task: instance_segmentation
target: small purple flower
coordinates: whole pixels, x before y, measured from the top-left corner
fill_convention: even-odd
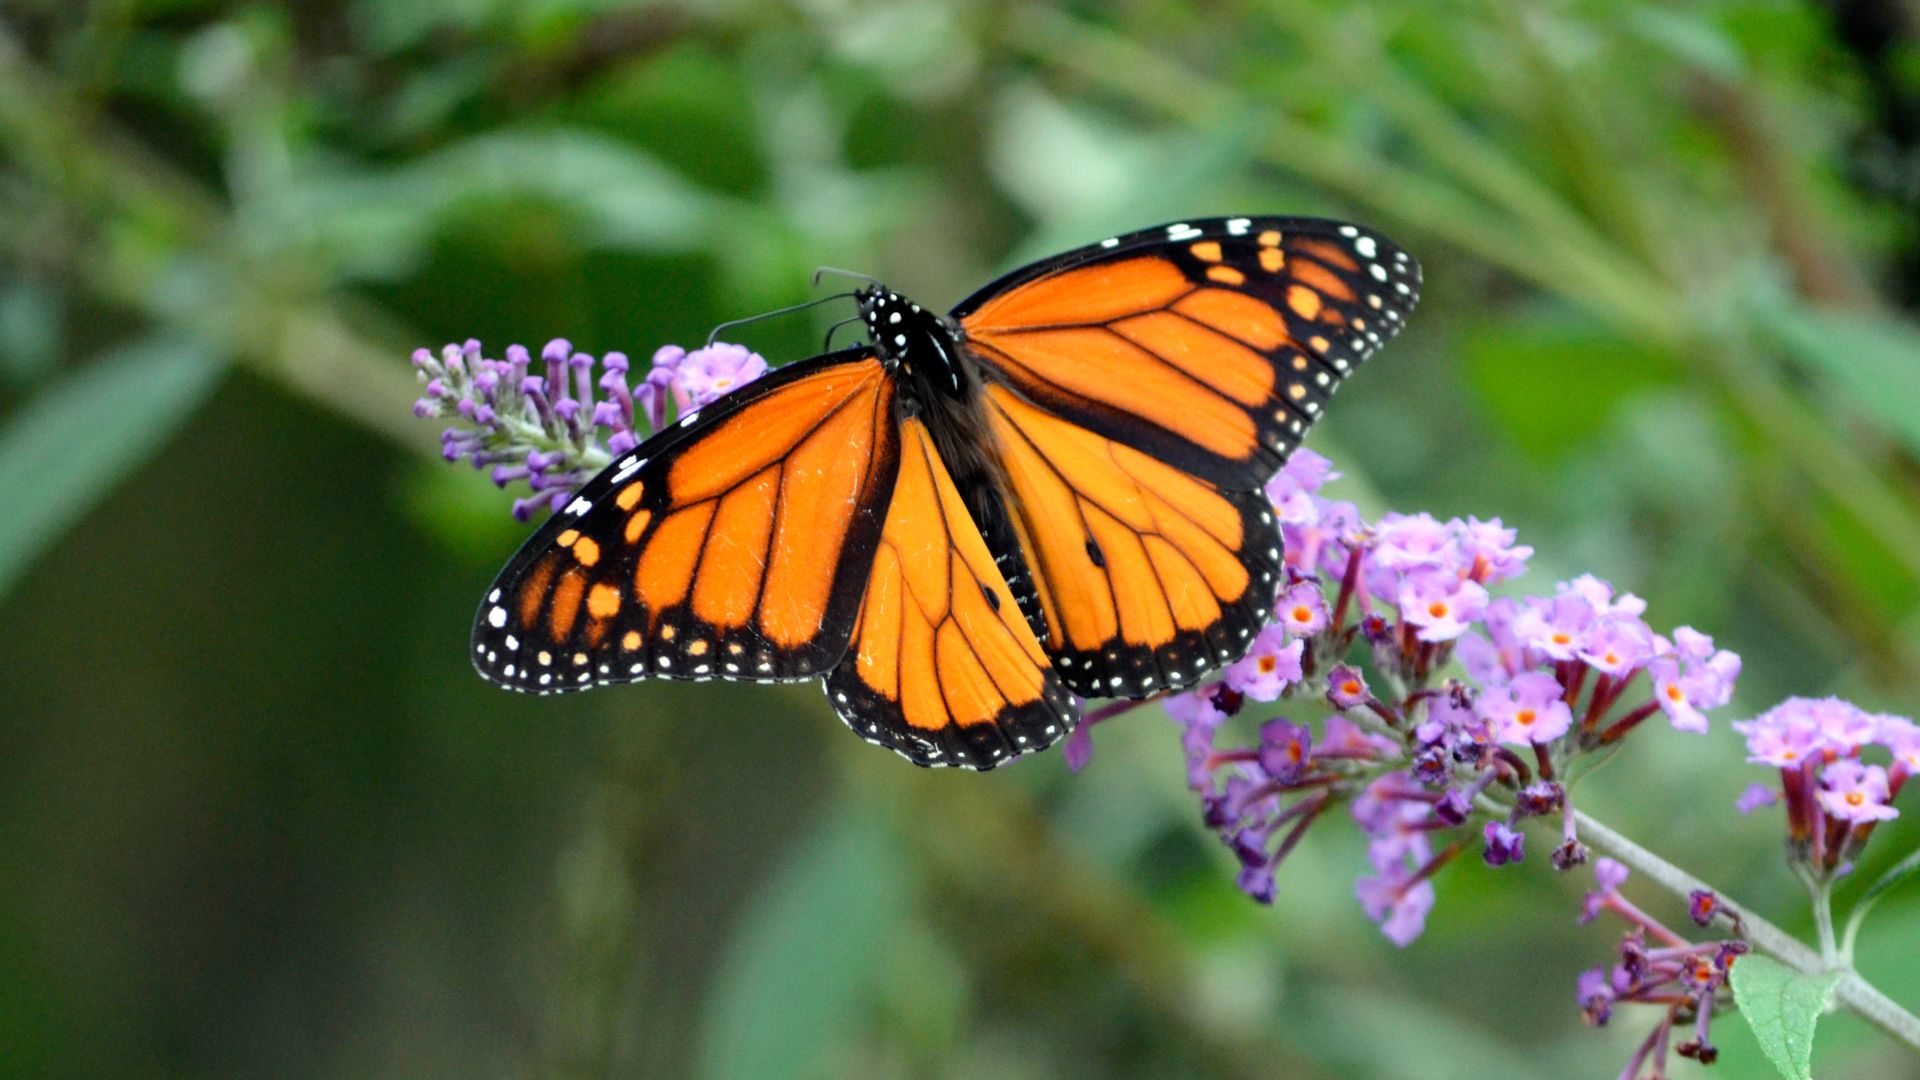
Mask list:
[[[1644,600],[1630,593],[1623,594],[1615,598],[1611,585],[1591,574],[1586,574],[1560,585],[1562,594],[1570,593],[1579,596],[1590,604],[1595,613],[1600,615],[1615,614],[1637,617],[1644,613],[1647,604]]]
[[[1282,524],[1311,525],[1320,519],[1313,496],[1326,482],[1338,477],[1327,458],[1302,446],[1292,453],[1283,467],[1268,483],[1265,490]]]
[[[1378,569],[1402,574],[1418,570],[1438,570],[1458,577],[1461,568],[1461,553],[1452,528],[1426,513],[1408,515],[1390,512],[1382,516],[1375,528],[1370,560]]]
[[[1227,718],[1227,714],[1217,706],[1210,687],[1201,687],[1182,693],[1171,695],[1162,701],[1166,713],[1180,729],[1183,749],[1188,766],[1189,787],[1195,791],[1209,794],[1213,789],[1211,762],[1214,734]]]
[[[1651,631],[1635,616],[1617,612],[1602,616],[1588,626],[1580,641],[1577,656],[1602,674],[1614,677],[1624,676],[1644,666],[1654,653],[1654,640]]]
[[[1595,968],[1582,972],[1578,980],[1576,997],[1587,1023],[1592,1026],[1604,1026],[1611,1017],[1614,994],[1608,973],[1605,969]]]
[[[1876,739],[1892,753],[1894,767],[1909,772],[1920,772],[1920,726],[1905,718],[1891,715],[1877,716],[1878,727]]]
[[[1394,757],[1400,750],[1400,744],[1392,738],[1367,732],[1342,716],[1332,714],[1323,722],[1324,736],[1316,751],[1318,755],[1357,759],[1380,760]]]
[[[1628,869],[1616,860],[1604,856],[1594,862],[1594,876],[1598,888],[1585,896],[1579,921],[1582,925],[1592,922],[1603,908],[1607,900],[1613,896],[1630,875]]]
[[[656,430],[664,428],[670,416],[669,407],[679,407],[675,399],[676,374],[678,366],[687,354],[686,350],[676,345],[665,345],[656,350],[651,359],[649,369],[642,383],[634,392],[635,396],[650,424]]]
[[[1536,672],[1529,672],[1517,676],[1505,686],[1494,687],[1481,694],[1476,704],[1477,715],[1495,725],[1495,738],[1502,743],[1525,746],[1550,742],[1565,734],[1572,724],[1571,711],[1563,699],[1563,690],[1558,681],[1551,676]]]
[[[1476,582],[1433,571],[1410,574],[1402,584],[1397,597],[1397,605],[1404,621],[1417,628],[1417,637],[1424,642],[1443,642],[1459,638],[1486,609],[1488,598],[1485,588]]]
[[[1689,916],[1698,925],[1704,927],[1709,925],[1719,910],[1719,901],[1717,895],[1710,890],[1696,889],[1689,892]]]
[[[1580,643],[1596,616],[1592,604],[1580,595],[1564,591],[1554,599],[1530,598],[1512,620],[1512,632],[1521,645],[1551,660],[1564,661],[1575,659]]]
[[[1756,782],[1748,786],[1736,802],[1736,809],[1744,816],[1758,809],[1774,805],[1779,801],[1779,795],[1771,786]]]
[[[1655,699],[1676,730],[1692,732],[1704,732],[1708,730],[1708,719],[1690,699],[1678,660],[1658,657],[1648,665],[1649,676],[1653,684]]]
[[[1222,674],[1227,685],[1252,700],[1266,702],[1276,701],[1285,689],[1303,678],[1301,663],[1305,643],[1301,640],[1287,641],[1284,627],[1268,626],[1260,631],[1246,656],[1226,668]]]
[[[1732,728],[1746,737],[1750,762],[1785,768],[1797,767],[1821,749],[1821,733],[1809,713],[1802,706],[1808,699],[1791,698],[1750,721],[1734,721]]]
[[[1487,821],[1483,829],[1483,859],[1490,866],[1496,867],[1523,860],[1525,835],[1500,821]]]
[[[1288,588],[1277,598],[1274,608],[1276,622],[1294,637],[1306,637],[1319,633],[1328,626],[1329,615],[1324,596],[1319,584],[1309,581],[1302,581]]]
[[[1470,516],[1464,523],[1457,521],[1452,523],[1468,577],[1485,584],[1493,584],[1509,580],[1521,575],[1534,550],[1531,546],[1515,544],[1516,530],[1504,527],[1498,517],[1485,522]]]
[[[1312,737],[1310,728],[1279,718],[1268,722],[1261,727],[1258,760],[1261,767],[1271,779],[1282,784],[1293,784],[1304,775],[1310,763],[1312,751]]]
[[[1489,601],[1476,633],[1465,635],[1456,644],[1456,655],[1471,677],[1483,685],[1502,683],[1530,666],[1526,645],[1515,631],[1515,621],[1525,609],[1522,603],[1508,596]]]
[[[1887,820],[1898,816],[1898,811],[1888,805],[1890,798],[1887,771],[1879,765],[1863,765],[1854,759],[1841,759],[1830,764],[1822,775],[1822,788],[1817,794],[1820,804],[1833,818],[1855,824]]]
[[[1257,902],[1263,904],[1273,904],[1277,885],[1274,865],[1269,862],[1263,861],[1254,865],[1244,865],[1237,875],[1236,886],[1239,890]]]
[[[1838,698],[1813,699],[1796,697],[1787,699],[1751,721],[1735,721],[1733,728],[1747,737],[1750,762],[1792,768],[1817,755],[1834,757],[1851,754],[1876,739],[1882,726],[1873,716]]]
[[[1416,881],[1404,874],[1382,873],[1377,875],[1364,876],[1356,880],[1356,894],[1368,918],[1380,925],[1383,934],[1397,946],[1405,947],[1418,938],[1424,929],[1426,919],[1435,902],[1436,895],[1432,883],[1424,878]]]
[[[1560,812],[1566,805],[1566,790],[1558,781],[1539,781],[1522,789],[1516,794],[1514,810],[1516,818],[1537,817]]]
[[[687,353],[676,365],[674,379],[687,398],[682,411],[698,409],[765,374],[769,367],[763,357],[742,346],[717,342],[712,346]]]
[[[1343,709],[1363,707],[1373,698],[1363,674],[1355,667],[1343,664],[1332,669],[1327,675],[1328,699],[1336,708]]]

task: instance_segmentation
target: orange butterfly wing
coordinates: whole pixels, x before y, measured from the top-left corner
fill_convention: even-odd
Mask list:
[[[953,310],[979,363],[1036,404],[1093,431],[1230,488],[1256,488],[1278,470],[1344,377],[1398,331],[1418,297],[1419,267],[1404,251],[1376,233],[1339,222],[1286,218],[1233,218],[1172,225],[1105,242],[1017,271],[965,301]]]
[[[990,768],[1020,754],[1046,748],[1073,728],[1078,710],[1057,679],[921,420],[903,420],[899,474],[846,658],[824,681],[837,710],[856,733],[921,765]]]
[[[476,666],[487,679],[516,690],[554,692],[648,677],[783,680],[819,675],[843,656],[899,463],[896,386],[870,350],[858,348],[783,367],[713,404],[609,466],[531,538],[500,576],[477,615],[472,638]]]
[[[1311,219],[1234,218],[1175,224],[1105,241],[1012,273],[958,306],[953,313],[985,381],[984,410],[1005,481],[1007,511],[1042,615],[1033,621],[1067,688],[1083,696],[1140,696],[1191,685],[1211,669],[1240,657],[1267,617],[1281,576],[1280,540],[1262,486],[1284,462],[1344,378],[1398,330],[1418,297],[1419,266],[1390,240],[1355,225]]]
[[[1271,509],[1259,492],[1231,491],[1040,409],[1004,386],[986,389],[988,421],[1006,478],[1007,504],[1045,617],[1047,648],[1066,686],[1081,696],[1136,697],[1191,685],[1213,668],[1238,658],[1268,616],[1280,571],[1280,549]]]

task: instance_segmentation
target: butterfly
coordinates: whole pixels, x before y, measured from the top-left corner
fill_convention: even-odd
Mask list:
[[[874,281],[854,293],[867,342],[783,366],[681,419],[613,462],[527,540],[486,595],[473,626],[474,663],[485,678],[511,689],[545,694],[644,679],[821,680],[835,711],[855,733],[920,765],[987,769],[1057,742],[1077,724],[1081,698],[1146,696],[1187,687],[1243,655],[1268,616],[1284,571],[1278,526],[1263,490],[1350,372],[1399,330],[1418,298],[1419,265],[1390,240],[1357,225],[1307,218],[1237,217],[1174,223],[1104,240],[1010,272],[940,316]]]

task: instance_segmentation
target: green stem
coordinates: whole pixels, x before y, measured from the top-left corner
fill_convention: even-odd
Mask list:
[[[1832,884],[1830,880],[1817,878],[1809,871],[1805,876],[1816,926],[1817,938],[1823,963],[1827,968],[1832,969],[1843,966],[1836,940],[1832,910]]]
[[[1858,931],[1866,915],[1884,894],[1910,876],[1920,872],[1920,848],[1917,848],[1888,869],[1853,905],[1845,926],[1841,948],[1841,956],[1847,964],[1851,965]]]
[[[1920,1018],[1881,992],[1848,965],[1828,962],[1820,953],[1750,909],[1656,855],[1587,814],[1574,811],[1582,839],[1600,851],[1624,863],[1645,878],[1684,898],[1694,890],[1713,891],[1722,909],[1743,921],[1748,943],[1804,974],[1818,974],[1839,970],[1844,974],[1835,991],[1835,1000],[1920,1054]]]

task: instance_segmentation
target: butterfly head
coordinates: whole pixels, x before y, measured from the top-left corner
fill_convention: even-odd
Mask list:
[[[958,364],[955,329],[945,320],[878,282],[859,290],[857,297],[860,316],[883,362],[926,381],[933,387],[954,395],[962,393],[963,377]]]

